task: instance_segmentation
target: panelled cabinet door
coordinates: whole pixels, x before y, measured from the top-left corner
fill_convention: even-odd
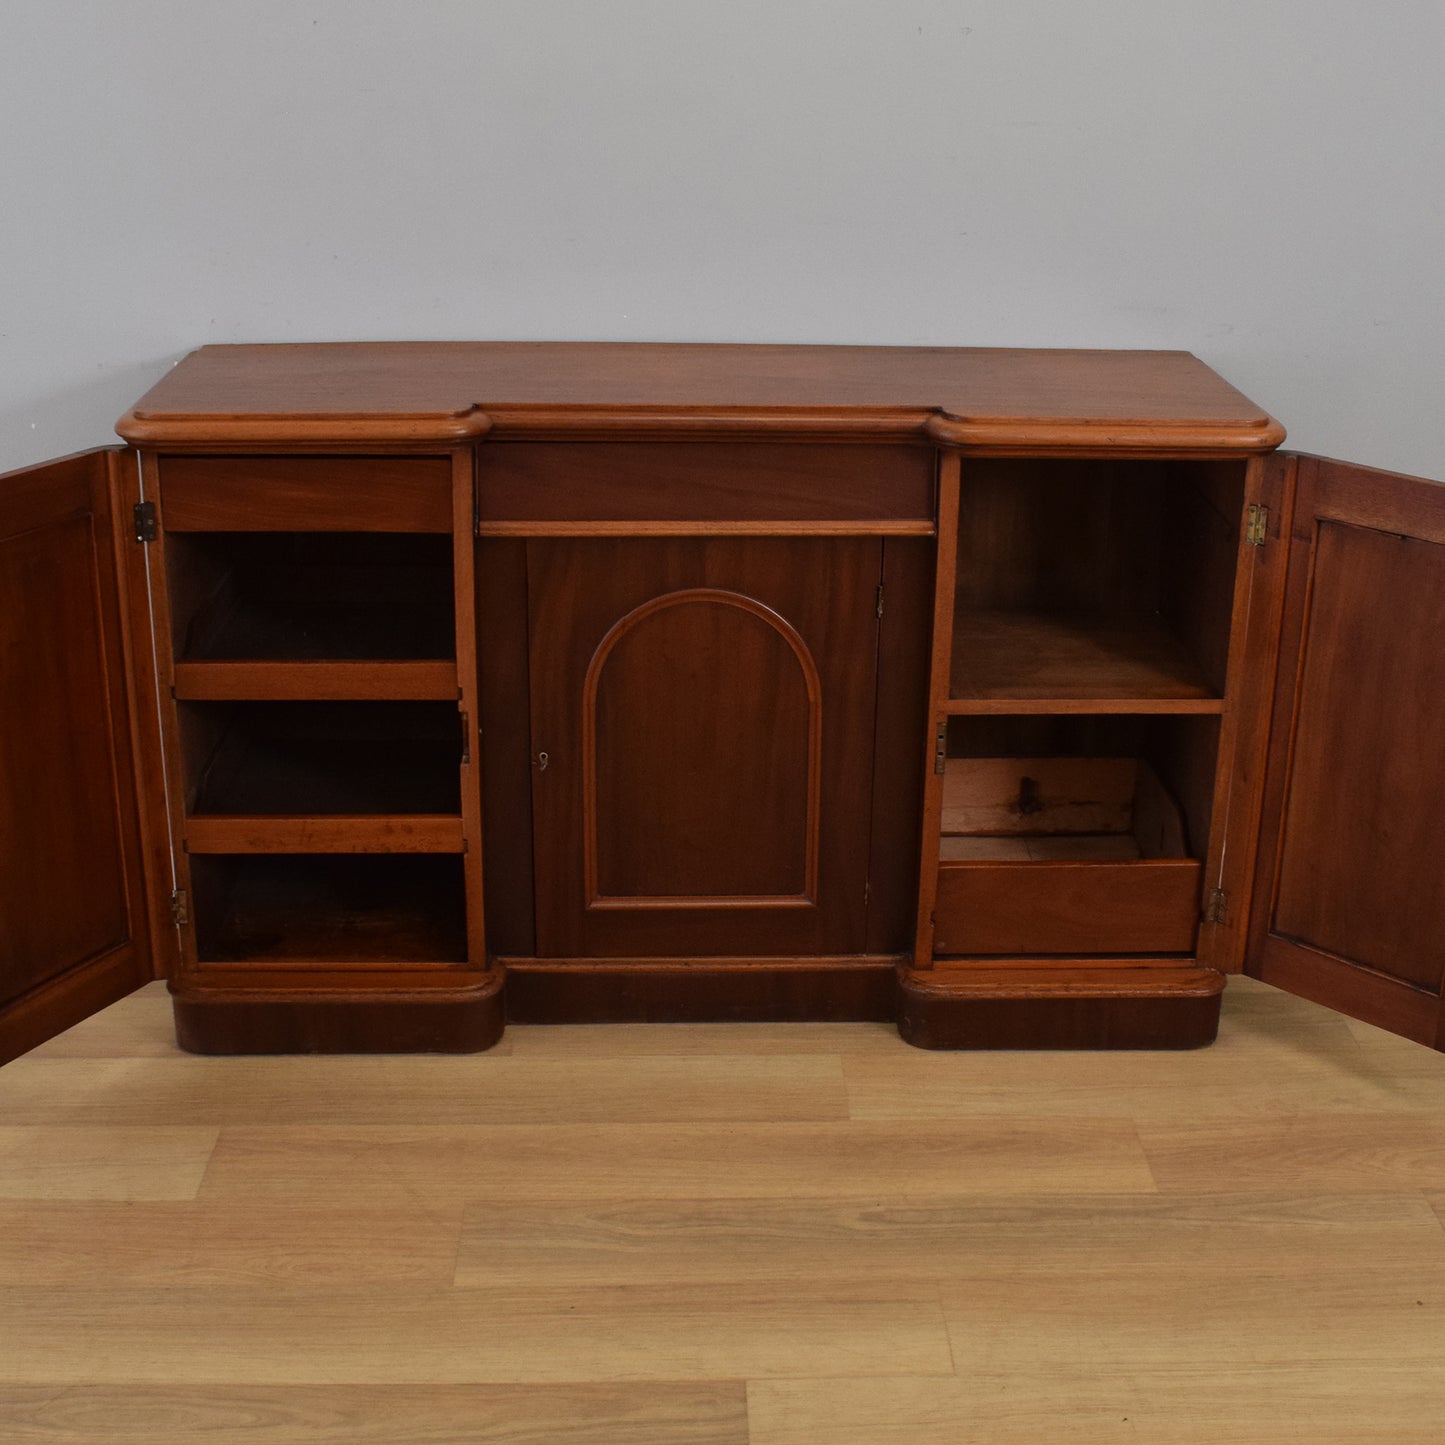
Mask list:
[[[1441,989],[1445,973],[1445,486],[1305,456],[1300,459],[1249,949],[1248,972],[1276,985],[1436,1048],[1445,1045]]]
[[[134,989],[151,977],[130,703],[126,672],[112,471],[120,455],[98,450],[0,477],[0,1062],[15,1056]],[[122,532],[121,546],[137,546]]]
[[[876,538],[679,538],[532,540],[528,549],[537,945],[541,957],[759,956],[862,953],[866,947],[868,848],[877,657],[876,634],[882,543]]]

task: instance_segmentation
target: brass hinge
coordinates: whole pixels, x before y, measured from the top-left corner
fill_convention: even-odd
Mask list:
[[[189,924],[189,916],[188,895],[186,891],[178,889],[171,892],[170,899],[170,908],[174,924],[179,927]]]
[[[934,772],[941,775],[946,772],[947,750],[947,721],[938,724],[936,732],[934,766]]]
[[[876,603],[875,614],[878,619],[882,618],[884,611],[884,586],[881,582],[876,589]]]
[[[134,538],[137,542],[148,543],[156,541],[158,537],[158,518],[155,502],[146,501],[135,504],[133,510]]]
[[[1251,504],[1247,511],[1246,541],[1252,546],[1263,546],[1267,539],[1269,511],[1266,506],[1259,504]]]
[[[1208,895],[1204,916],[1204,922],[1212,924],[1221,924],[1226,921],[1228,908],[1228,892],[1221,888],[1214,888]]]

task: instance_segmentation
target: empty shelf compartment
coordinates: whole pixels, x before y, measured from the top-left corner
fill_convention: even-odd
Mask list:
[[[1226,681],[1246,472],[1239,463],[1142,460],[981,458],[966,463],[960,488],[949,711],[965,714],[1090,710],[1088,704],[1161,713],[1220,712]]]
[[[952,698],[969,709],[1016,712],[1031,704],[1119,700],[1143,711],[1151,704],[1174,704],[1176,710],[1219,711],[1223,704],[1196,660],[1160,619],[1147,616],[969,610],[958,615],[954,633]]]
[[[461,721],[454,702],[357,702],[184,702],[178,708],[187,774],[189,815],[273,815],[460,814]]]
[[[250,854],[197,856],[190,860],[198,959],[203,963],[237,963],[356,965],[465,962],[467,955],[462,861],[455,855],[306,855]]]
[[[455,654],[455,605],[450,537],[421,534],[264,533],[190,533],[167,536],[166,545],[175,655],[178,661],[408,659],[444,659]]]

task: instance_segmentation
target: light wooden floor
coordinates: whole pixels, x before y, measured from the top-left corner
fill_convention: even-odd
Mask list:
[[[153,986],[0,1072],[0,1441],[212,1445],[510,1442],[616,1445],[1017,1445],[1161,1442],[1441,1445],[1445,1424],[1445,1057],[1242,979],[1231,983],[1220,1044],[1192,1054],[925,1054],[878,1026],[513,1027],[495,1053],[467,1058],[193,1059],[174,1050],[165,993]]]

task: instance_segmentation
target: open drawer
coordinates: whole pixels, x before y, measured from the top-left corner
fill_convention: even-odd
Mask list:
[[[1179,809],[1147,762],[1136,758],[1048,758],[970,757],[949,759],[945,773],[934,938],[934,954],[1003,956],[1190,953],[1196,944],[1202,866],[1190,853]]]

